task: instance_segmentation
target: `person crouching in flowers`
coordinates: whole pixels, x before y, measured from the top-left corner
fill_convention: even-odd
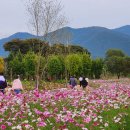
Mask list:
[[[85,90],[86,92],[86,88],[88,84],[88,82],[85,78],[84,76],[82,82],[81,80],[81,85],[84,91]]]
[[[76,78],[73,76],[71,76],[69,82],[69,84],[73,90],[76,86],[77,84]]]
[[[17,75],[15,79],[13,80],[12,87],[12,91],[13,89],[16,94],[22,93],[20,92],[23,90],[22,83],[21,83],[19,75]]]

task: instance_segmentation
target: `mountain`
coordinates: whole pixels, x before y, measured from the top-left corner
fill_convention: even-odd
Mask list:
[[[126,53],[126,54],[130,56],[130,35],[127,34],[129,29],[126,29],[126,33],[125,30],[122,32],[117,29],[108,29],[103,27],[99,27],[93,26],[95,27],[82,28],[76,29],[68,27],[64,28],[64,30],[65,30],[72,34],[71,40],[70,43],[71,43],[82,46],[86,48],[91,52],[93,58],[94,57],[104,57],[107,50],[112,48],[116,49],[120,49]],[[61,34],[60,32],[62,32],[62,29],[56,31],[59,31],[56,33]],[[125,27],[126,28],[130,26]]]
[[[58,41],[59,41],[66,44],[67,43],[71,43],[73,44],[82,46],[88,49],[92,55],[92,57],[104,57],[107,50],[112,48],[116,49],[120,49],[130,56],[130,25],[129,25],[114,29],[110,29],[102,27],[95,26],[91,27],[83,28],[79,28],[77,29],[69,27],[65,27],[50,33],[49,34],[51,38],[54,34],[57,36],[56,41],[58,37],[59,38]],[[4,43],[11,40],[15,38],[25,39],[37,37],[33,35],[28,33],[17,33],[7,38],[3,39],[0,40],[0,56],[5,56],[5,54],[7,55],[3,49],[2,47]]]
[[[36,36],[29,33],[23,32],[19,32],[17,33],[16,33],[6,38],[0,39],[0,56],[5,57],[9,54],[8,53],[7,51],[6,53],[3,47],[4,43],[5,43],[14,39],[24,39],[35,38]]]
[[[130,36],[130,25],[127,25],[116,29],[114,29],[115,31],[120,32],[126,34]]]

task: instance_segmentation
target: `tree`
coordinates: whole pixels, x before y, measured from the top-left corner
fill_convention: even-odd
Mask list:
[[[42,36],[42,40],[43,39],[46,41],[51,41],[50,38],[53,39],[53,33],[50,37],[49,33],[58,29],[59,28],[63,27],[66,23],[64,15],[62,15],[62,8],[61,3],[56,0],[29,0],[28,5],[28,10],[30,17],[30,24],[32,25],[33,29],[35,32],[37,36]],[[42,54],[42,50],[43,46],[39,46],[39,53],[38,63],[36,71],[37,76],[36,81],[37,82],[38,82],[38,79],[40,71],[40,58]],[[37,89],[39,84],[37,83],[36,83],[36,87]],[[48,62],[47,60],[46,64]]]
[[[124,76],[127,76],[130,72],[130,57],[126,56],[125,58],[124,56],[123,67],[124,68],[123,71]]]
[[[82,66],[83,70],[82,68],[82,74],[85,76],[89,76],[91,71],[92,63],[92,61],[89,55],[85,53],[81,55],[82,61],[83,68]]]
[[[17,54],[19,51],[23,54],[25,54],[29,52],[30,51],[32,51],[36,53],[37,55],[39,51],[39,46],[42,46],[42,55],[44,56],[48,55],[50,46],[49,45],[48,43],[43,41],[39,39],[27,39],[25,40],[15,39],[13,40],[12,40],[4,44],[4,47],[5,51],[14,52],[12,53]]]
[[[57,75],[58,77],[61,72],[63,67],[62,68],[62,64],[59,58],[57,57],[59,56],[53,55],[49,57],[48,66],[48,73],[56,79],[57,79]]]
[[[23,61],[25,72],[26,77],[28,77],[28,79],[33,78],[34,78],[35,74],[36,62],[36,55],[32,52],[28,52],[25,56],[24,54]]]
[[[90,53],[87,49],[77,45],[68,45],[68,49],[70,52],[68,53],[80,53],[84,54],[85,53],[89,55],[90,57]]]
[[[4,72],[4,60],[1,56],[0,59],[0,72]]]
[[[123,51],[122,50],[114,49],[109,49],[106,53],[106,59],[107,59],[113,56],[124,57],[125,55]]]
[[[98,58],[94,60],[92,60],[92,65],[91,72],[92,78],[93,76],[97,79],[99,79],[101,75],[103,70],[103,66],[104,64],[102,59]]]
[[[119,79],[121,75],[124,71],[124,57],[114,56],[110,57],[106,62],[106,64],[109,72],[110,71],[112,73],[117,75],[118,79]]]
[[[115,49],[111,49],[106,52],[106,57],[105,62],[109,72],[113,73],[111,74],[116,74],[118,78],[119,79],[121,75],[127,75],[127,72],[129,72],[129,66],[128,68],[129,64],[129,58],[125,56],[124,52],[120,51],[122,50]]]
[[[22,41],[19,39],[14,39],[4,44],[4,47],[5,51],[16,52],[18,52],[20,47],[20,45]]]
[[[60,76],[61,79],[66,76],[65,73],[65,63],[64,59],[65,59],[64,55],[58,55],[59,61],[60,59],[61,66],[61,70],[60,75],[61,77]]]
[[[10,62],[9,60],[9,64],[8,62],[10,68],[11,68],[12,73],[11,71],[12,75],[25,75],[25,67],[23,61],[23,55],[19,52],[18,54],[17,52],[17,56],[16,54]]]
[[[74,76],[74,75],[78,76],[81,75],[82,71],[82,60],[80,55],[76,54],[68,54],[70,55],[66,56],[65,60],[65,64],[66,68],[69,73],[69,74]]]

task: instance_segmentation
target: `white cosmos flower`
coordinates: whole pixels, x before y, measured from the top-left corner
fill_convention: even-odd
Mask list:
[[[15,118],[12,118],[12,120],[15,120]]]
[[[25,120],[24,123],[28,123],[28,120]]]
[[[32,122],[36,122],[35,118],[33,121],[32,119]]]
[[[99,121],[102,122],[104,120],[100,119]]]
[[[28,115],[31,116],[32,114],[32,112],[29,112]]]
[[[122,118],[117,118],[115,121],[115,123],[119,122],[121,119]]]
[[[93,121],[94,121],[94,122],[98,120],[97,116]]]
[[[105,123],[104,126],[107,127],[108,125],[108,123]]]
[[[39,118],[36,120],[40,122],[41,120],[41,118]]]
[[[16,128],[16,126],[14,126],[13,125],[12,130],[15,130]]]
[[[86,128],[82,128],[82,130],[89,130]]]
[[[102,116],[98,116],[98,118],[102,119],[103,117]]]
[[[20,130],[22,129],[22,128],[19,124],[16,128]]]
[[[116,109],[120,108],[118,104],[114,104],[114,109]]]

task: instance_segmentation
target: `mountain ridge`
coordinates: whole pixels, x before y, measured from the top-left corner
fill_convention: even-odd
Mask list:
[[[111,48],[120,49],[130,56],[130,50],[129,52],[130,44],[130,25],[126,25],[118,28],[113,29],[109,29],[104,27],[94,26],[90,27],[78,28],[65,27],[57,30],[54,32],[57,33],[59,37],[59,33],[60,35],[62,31],[65,31],[72,34],[71,36],[71,40],[68,42],[77,45],[79,45],[88,49],[92,55],[92,57],[104,57],[107,50]],[[0,56],[6,56],[9,54],[3,50],[3,44],[13,39],[20,38],[18,39],[23,39],[36,38],[36,36],[32,34],[25,32],[18,32],[6,38],[0,39]],[[65,43],[65,41],[61,39],[58,41]],[[49,33],[51,34],[55,33],[53,32]]]

